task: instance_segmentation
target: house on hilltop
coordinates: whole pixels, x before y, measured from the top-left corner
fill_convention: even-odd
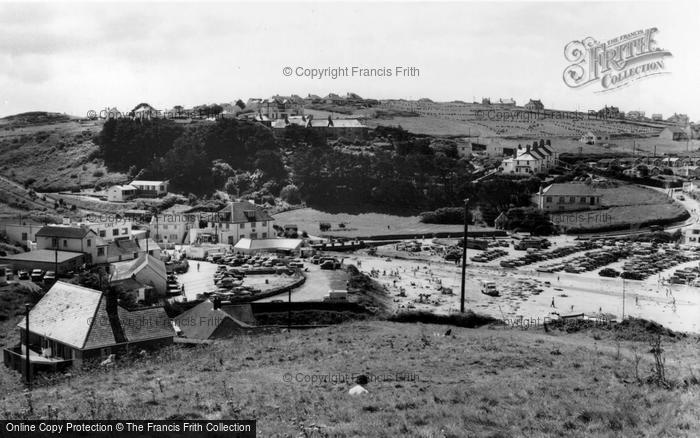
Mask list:
[[[544,110],[544,106],[540,100],[536,100],[530,99],[529,102],[524,105],[524,108],[531,111],[542,111]]]

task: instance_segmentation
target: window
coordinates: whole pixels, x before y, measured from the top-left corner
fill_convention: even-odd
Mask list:
[[[245,229],[245,223],[241,223],[239,228],[241,229]]]
[[[51,241],[53,247],[57,247],[58,245],[58,239],[56,238],[52,238]]]
[[[570,203],[575,203],[575,198],[576,197],[572,196],[570,198]]]
[[[21,240],[25,241],[28,240],[28,237],[26,232],[23,232],[21,236]]]
[[[65,238],[63,241],[63,247],[67,247],[68,246],[67,241]]]
[[[87,239],[87,247],[91,247],[91,243],[92,243],[91,239]]]
[[[559,201],[558,201],[560,204],[565,202],[565,197],[561,196],[559,197]]]
[[[262,233],[262,238],[267,238],[267,233],[265,232]]]
[[[97,252],[97,256],[104,256],[104,247],[98,247]]]
[[[99,232],[99,236],[102,237],[106,237],[106,230],[100,230]]]
[[[243,238],[245,238],[245,234],[241,234],[240,236],[241,240]]]
[[[552,198],[551,196],[547,196],[546,198],[546,202],[550,203],[552,202]]]
[[[122,234],[128,234],[128,228],[122,228]]]
[[[581,203],[585,203],[586,201],[586,197],[581,197],[580,201]]]
[[[112,235],[114,236],[118,236],[119,234],[119,230],[115,228],[115,229],[112,230]]]
[[[266,227],[267,225],[267,221],[263,221],[261,224],[262,227]]]

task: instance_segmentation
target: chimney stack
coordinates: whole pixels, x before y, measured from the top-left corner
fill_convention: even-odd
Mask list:
[[[220,309],[221,307],[221,300],[219,297],[215,297],[212,302],[213,304],[213,309],[216,310]]]
[[[526,152],[529,153],[530,151],[531,146],[528,144],[526,146]]]

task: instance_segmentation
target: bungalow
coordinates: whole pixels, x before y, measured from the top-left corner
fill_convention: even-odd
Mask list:
[[[683,240],[682,238],[684,244],[696,246],[700,246],[700,223],[696,223],[682,230],[683,236]]]
[[[538,209],[545,211],[567,211],[588,209],[600,207],[601,195],[590,185],[578,183],[554,183],[544,189],[540,188],[539,192],[536,196]]]
[[[83,361],[105,358],[112,354],[152,349],[172,344],[175,334],[170,321],[162,307],[152,307],[129,310],[122,307],[117,303],[116,295],[58,281],[29,312],[29,324],[28,331],[25,318],[17,326],[20,330],[21,344],[14,348],[4,350],[4,362],[6,366],[24,372],[25,344],[28,339],[30,353],[31,375],[43,368],[55,369],[81,365]]]
[[[137,189],[137,195],[163,196],[168,193],[168,188],[169,182],[167,181],[136,180],[134,180],[129,184]]]
[[[167,274],[165,263],[161,260],[146,254],[141,254],[137,259],[130,261],[118,262],[110,264],[110,276],[109,280],[110,284],[123,290],[128,291],[133,291],[139,300],[150,301],[166,295],[167,291]]]
[[[606,134],[596,134],[590,131],[580,136],[579,142],[590,145],[593,145],[600,141],[605,141],[610,139],[610,136]]]
[[[111,202],[124,202],[128,200],[133,198],[137,192],[137,188],[132,185],[115,185],[107,188],[107,200]]]
[[[217,298],[213,301],[205,301],[174,318],[173,322],[181,334],[188,339],[209,340],[228,338],[238,335],[249,333],[255,329],[255,327],[236,318],[235,313],[226,311],[226,307],[222,309],[221,303]]]
[[[73,252],[42,249],[0,257],[0,264],[9,264],[14,271],[40,269],[46,271],[54,271],[57,275],[61,275],[71,271],[78,271],[82,265],[87,263],[87,258],[85,254]]]
[[[37,249],[48,249],[82,253],[88,255],[87,260],[87,264],[98,264],[107,262],[107,248],[110,244],[100,237],[92,230],[85,226],[77,227],[58,225],[51,225],[41,228],[36,234]]]
[[[665,129],[660,132],[658,138],[661,139],[676,141],[685,141],[689,139],[689,134],[686,130],[675,126],[665,128]]]

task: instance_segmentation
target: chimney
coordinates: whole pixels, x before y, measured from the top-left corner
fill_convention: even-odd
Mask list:
[[[219,297],[215,297],[212,302],[213,304],[213,309],[216,310],[220,309],[221,307],[221,300]]]
[[[526,146],[526,152],[529,153],[530,151],[531,146],[528,144]]]
[[[104,293],[106,301],[106,310],[115,341],[118,343],[123,343],[127,342],[123,327],[122,327],[118,312],[117,291],[111,287]]]

